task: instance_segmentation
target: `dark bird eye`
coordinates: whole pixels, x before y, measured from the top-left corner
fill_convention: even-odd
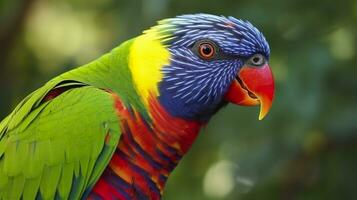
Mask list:
[[[212,44],[208,43],[202,43],[201,45],[200,43],[199,50],[199,54],[200,54],[202,58],[204,58],[208,59],[213,57],[215,50],[214,46]]]
[[[215,48],[212,44],[208,43],[203,43],[199,45],[199,55],[204,59],[209,59],[213,57],[215,52]]]
[[[194,46],[193,45],[193,50],[201,59],[208,60],[214,59],[217,55],[216,55],[219,50],[218,46],[212,41],[207,39],[206,39],[196,42]]]
[[[248,64],[255,66],[263,66],[261,65],[265,64],[266,60],[264,56],[260,54],[256,54],[254,55],[248,60]]]

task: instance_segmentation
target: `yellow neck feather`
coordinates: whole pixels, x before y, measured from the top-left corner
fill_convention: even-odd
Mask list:
[[[158,32],[154,29],[150,29],[140,36],[134,39],[133,43],[130,50],[129,61],[129,67],[131,71],[134,83],[138,92],[142,98],[142,100],[146,105],[149,95],[159,96],[158,83],[162,80],[163,76],[161,69],[164,66],[169,64],[170,57],[170,53],[164,46],[160,41],[160,36]]]

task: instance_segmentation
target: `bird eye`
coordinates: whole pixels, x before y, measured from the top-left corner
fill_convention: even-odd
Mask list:
[[[248,64],[250,64],[254,66],[261,66],[266,63],[266,60],[264,56],[260,54],[256,54],[254,55],[248,60]]]
[[[207,42],[203,43],[202,42],[199,46],[199,51],[198,49],[199,54],[201,57],[201,58],[205,59],[209,59],[213,57],[215,52],[215,47],[211,44]]]
[[[211,60],[216,58],[217,54],[218,52],[219,54],[219,48],[217,44],[216,46],[216,43],[208,39],[202,39],[204,40],[200,40],[195,43],[192,50],[196,54],[202,59],[207,60]]]

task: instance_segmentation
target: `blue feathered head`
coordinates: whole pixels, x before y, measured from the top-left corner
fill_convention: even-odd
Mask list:
[[[230,17],[219,16],[207,14],[196,14],[192,15],[184,15],[160,21],[158,25],[149,30],[158,32],[160,41],[170,53],[169,62],[161,68],[162,78],[158,84],[159,96],[159,101],[172,115],[186,119],[206,121],[220,108],[228,102],[244,105],[261,105],[260,119],[264,117],[269,109],[273,98],[274,88],[273,78],[268,64],[270,53],[270,48],[263,34],[249,22]]]

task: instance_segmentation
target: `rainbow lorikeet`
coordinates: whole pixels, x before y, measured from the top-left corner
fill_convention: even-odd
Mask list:
[[[229,102],[241,105],[261,105],[260,120],[266,115],[272,103],[274,92],[274,81],[268,64],[270,51],[267,41],[262,34],[251,23],[233,18],[206,14],[194,14],[163,20],[139,36],[127,41],[95,61],[60,75],[51,80],[28,96],[0,124],[0,199],[160,199],[170,173],[189,149],[200,130],[218,110]]]

